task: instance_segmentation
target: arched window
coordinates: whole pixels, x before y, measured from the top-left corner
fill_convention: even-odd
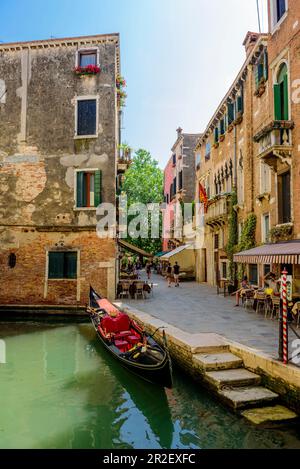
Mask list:
[[[11,253],[8,257],[8,265],[12,270],[16,265],[16,255],[13,253]]]
[[[277,82],[274,86],[274,102],[275,116],[275,120],[289,120],[289,101],[288,78],[288,69],[286,63],[283,63],[280,67],[277,76]]]

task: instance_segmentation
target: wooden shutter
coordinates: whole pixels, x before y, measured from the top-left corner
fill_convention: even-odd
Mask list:
[[[95,172],[94,188],[95,192],[95,207],[98,207],[101,202],[101,188],[102,172],[99,170]]]
[[[49,252],[49,261],[48,278],[51,279],[60,279],[64,278],[64,253],[62,252]]]
[[[79,100],[77,104],[78,108],[77,123],[77,135],[81,136],[90,135],[96,135],[96,100],[94,99],[92,100]]]
[[[230,125],[234,120],[234,103],[228,103],[228,124]]]
[[[76,279],[77,277],[77,252],[65,252],[64,255],[64,278],[71,279]]]
[[[263,75],[266,81],[267,79],[268,81],[268,53],[266,48],[264,51],[264,75]]]
[[[77,186],[76,191],[77,189],[76,200],[76,206],[80,208],[81,207],[86,207],[87,200],[86,199],[86,182],[85,173],[80,171],[81,172],[77,172]]]
[[[242,96],[239,96],[237,99],[237,111],[242,113],[243,111],[243,100]]]
[[[255,88],[257,89],[259,85],[259,69],[258,65],[255,65],[254,69],[255,81]]]
[[[281,95],[280,84],[275,84],[274,87],[274,108],[275,120],[281,120],[282,117],[281,112]]]
[[[215,143],[217,143],[219,139],[219,134],[218,127],[215,127],[214,132],[214,139]]]
[[[283,99],[284,103],[283,112],[283,118],[284,120],[288,120],[289,118],[289,101],[288,82],[288,75],[286,75],[284,76],[283,89]]]

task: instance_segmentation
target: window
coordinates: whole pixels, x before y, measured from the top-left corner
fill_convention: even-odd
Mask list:
[[[87,171],[77,171],[76,190],[76,204],[77,208],[90,208],[97,207],[101,202],[101,171],[97,170],[91,172]]]
[[[269,241],[270,225],[270,215],[268,214],[266,214],[262,216],[262,241],[263,243],[267,243]]]
[[[228,125],[232,124],[233,120],[234,122],[235,116],[235,112],[234,107],[235,109],[234,103],[229,103],[227,104],[228,116]]]
[[[214,235],[214,249],[217,250],[219,249],[219,234],[215,234],[217,235]]]
[[[264,267],[264,277],[269,273],[271,272],[271,265],[269,264],[265,264]]]
[[[14,253],[10,253],[8,257],[8,265],[12,270],[16,265],[16,254]]]
[[[224,118],[220,120],[219,129],[220,127],[220,135],[224,135],[225,133],[225,120]]]
[[[277,82],[274,86],[274,100],[275,120],[289,120],[289,101],[288,78],[288,71],[287,66],[284,62],[280,67],[277,78]]]
[[[173,167],[176,166],[176,154],[173,154],[172,157],[172,161]]]
[[[276,19],[278,23],[286,11],[286,0],[276,0],[276,6],[275,4],[276,14]]]
[[[261,194],[265,194],[270,192],[271,190],[271,168],[267,165],[261,162],[260,171],[260,190]]]
[[[219,139],[219,131],[218,127],[215,127],[214,132],[214,143],[218,143]]]
[[[97,99],[78,99],[77,104],[77,123],[76,132],[77,136],[96,136],[97,132]]]
[[[249,283],[252,285],[258,285],[258,268],[257,264],[250,264],[249,267]]]
[[[180,171],[178,176],[179,176],[178,180],[179,178],[178,186],[179,184],[178,190],[182,190],[183,188],[183,171]]]
[[[201,162],[201,154],[200,152],[196,154],[196,168],[199,169]]]
[[[290,171],[285,173],[278,176],[278,216],[279,224],[282,224],[291,222],[291,176]]]
[[[211,145],[210,142],[207,142],[206,144],[205,159],[205,160],[209,160],[210,158],[211,149]]]
[[[268,78],[268,53],[266,48],[265,47],[263,51],[260,56],[261,57],[259,57],[254,69],[255,75],[255,86],[257,90],[264,79],[266,82]]]
[[[95,50],[88,50],[84,51],[79,51],[78,56],[78,65],[81,67],[86,67],[89,65],[97,65],[97,51]]]
[[[73,252],[67,251],[69,252],[49,252],[49,259],[48,278],[51,279],[77,279],[77,252]]]

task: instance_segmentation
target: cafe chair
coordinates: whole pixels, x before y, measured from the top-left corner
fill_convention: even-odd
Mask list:
[[[273,296],[272,299],[272,310],[271,317],[272,321],[274,318],[275,320],[279,319],[280,313],[280,297],[277,297]]]
[[[254,300],[254,292],[250,290],[247,290],[243,296],[243,304],[244,308],[253,308]]]
[[[137,282],[136,285],[135,298],[137,301],[138,297],[141,297],[143,299],[145,299],[144,284],[143,282]]]
[[[264,292],[257,292],[256,295],[256,302],[257,300],[256,309],[256,314],[259,314],[260,312],[265,313],[266,305],[266,296]]]
[[[130,284],[125,282],[123,283],[122,284],[122,289],[119,295],[120,298],[125,298],[126,296],[129,300],[130,296]]]

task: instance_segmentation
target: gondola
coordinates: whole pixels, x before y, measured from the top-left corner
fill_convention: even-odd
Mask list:
[[[102,297],[91,287],[90,289],[89,302],[87,310],[98,337],[108,351],[127,369],[145,380],[167,388],[172,388],[172,367],[170,358],[167,347],[165,333],[163,333],[165,347],[161,347],[154,339],[154,333],[152,336],[148,334],[133,320],[127,315],[122,312],[106,299]]]

